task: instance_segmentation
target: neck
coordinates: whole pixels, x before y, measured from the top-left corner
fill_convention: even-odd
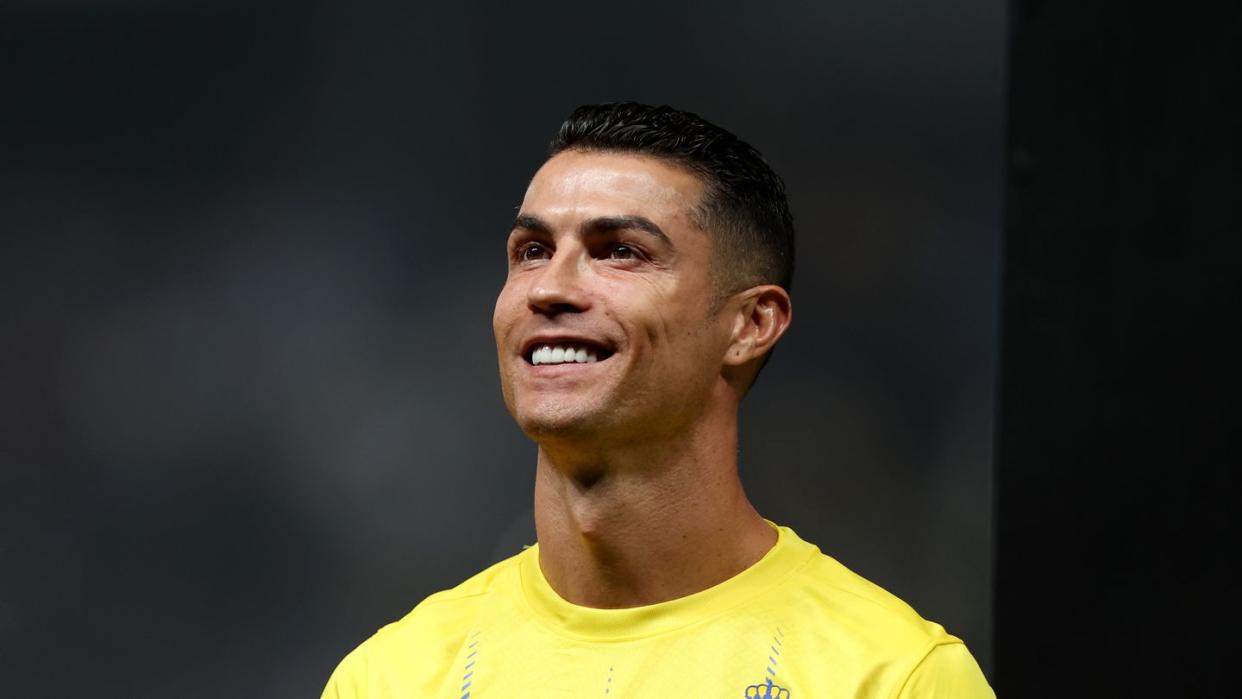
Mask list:
[[[673,442],[639,444],[622,449],[610,448],[606,453],[567,445],[540,444],[534,497],[540,568],[556,593],[573,604],[601,608],[621,608],[652,604],[692,594],[730,578],[759,560],[776,542],[776,533],[749,504],[738,477],[736,415],[735,411],[719,424],[704,424]]]

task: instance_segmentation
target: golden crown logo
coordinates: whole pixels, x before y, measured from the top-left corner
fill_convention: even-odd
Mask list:
[[[748,686],[745,691],[744,696],[747,699],[789,699],[791,694],[789,690],[773,684],[769,678],[764,685],[757,684]]]

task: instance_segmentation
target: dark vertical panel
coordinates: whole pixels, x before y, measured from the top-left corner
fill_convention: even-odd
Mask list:
[[[1209,13],[1175,8],[1145,9],[1139,4],[1102,8],[1067,2],[1017,2],[1011,5],[1011,56],[1001,370],[999,383],[996,635],[996,685],[1001,696],[1222,696],[1225,627],[1233,619],[1237,582],[1226,570],[1234,517],[1236,384],[1232,381],[1238,353],[1228,334],[1238,326],[1236,238],[1239,234],[1240,16],[1237,6]]]

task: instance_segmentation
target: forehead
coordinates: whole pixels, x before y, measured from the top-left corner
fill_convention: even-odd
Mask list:
[[[522,204],[522,212],[553,220],[613,215],[641,215],[664,224],[678,222],[690,224],[690,211],[699,203],[704,192],[704,186],[699,178],[685,168],[666,160],[641,154],[568,150],[559,153],[544,164],[531,181]]]

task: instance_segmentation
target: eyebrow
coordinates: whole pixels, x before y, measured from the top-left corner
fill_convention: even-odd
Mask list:
[[[584,231],[597,233],[612,232],[623,230],[636,230],[645,232],[659,239],[667,245],[672,245],[672,241],[656,223],[644,217],[635,215],[624,215],[622,216],[607,216],[590,219],[581,226]],[[552,226],[536,216],[525,214],[518,214],[513,223],[512,229],[522,229],[549,235],[552,235]]]
[[[515,219],[510,230],[515,230],[522,229],[549,235],[552,235],[552,229],[547,223],[535,216],[524,214],[519,214]]]

